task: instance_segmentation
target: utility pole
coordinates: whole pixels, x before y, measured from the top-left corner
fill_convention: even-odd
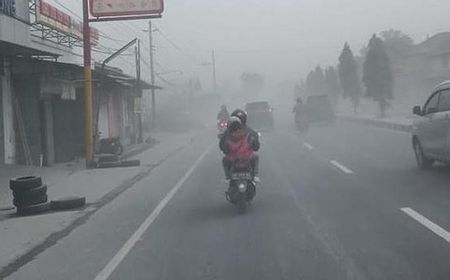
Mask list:
[[[91,167],[93,163],[93,102],[92,83],[91,60],[91,45],[90,34],[89,19],[88,4],[88,0],[83,0],[83,42],[84,64],[85,95],[85,147],[86,167]]]
[[[143,142],[143,137],[142,116],[142,94],[141,81],[140,52],[140,42],[141,41],[137,40],[137,44],[135,47],[135,53],[136,63],[135,61],[136,69],[136,78],[137,82],[136,87],[137,94],[138,106],[136,114],[138,118],[138,135],[137,140],[138,144]]]
[[[212,50],[212,59],[213,75],[213,86],[214,94],[217,94],[217,88],[216,71],[216,67],[215,56],[215,52],[216,51]]]
[[[151,93],[152,102],[151,115],[151,123],[152,129],[156,129],[156,110],[155,89],[154,87],[155,83],[154,62],[153,44],[153,40],[152,31],[153,33],[152,27],[152,23],[150,19],[149,24],[149,31],[148,29],[149,35],[149,50],[150,62],[151,86],[152,84]]]

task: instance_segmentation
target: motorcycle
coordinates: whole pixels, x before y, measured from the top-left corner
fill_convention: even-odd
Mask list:
[[[231,176],[230,179],[229,188],[226,193],[226,197],[228,201],[237,207],[239,212],[244,213],[249,203],[252,201],[256,194],[256,184],[254,181],[254,176],[250,160],[246,159],[238,159],[233,162],[230,172]]]
[[[228,121],[224,119],[220,119],[222,120],[218,120],[217,124],[218,132],[219,130],[218,136],[219,140],[221,138],[227,129],[228,127]]]
[[[123,146],[120,142],[120,139],[117,137],[112,137],[110,138],[104,138],[99,140],[99,145],[98,152],[101,154],[108,154],[121,155],[123,152]]]

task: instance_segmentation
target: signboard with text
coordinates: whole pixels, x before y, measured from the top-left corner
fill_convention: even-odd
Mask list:
[[[144,15],[161,14],[164,9],[164,4],[163,0],[90,0],[90,11],[92,16],[97,17],[120,16],[139,15]]]
[[[44,25],[48,27],[59,31],[65,34],[73,36],[83,41],[83,23],[72,18],[67,14],[55,7],[47,3],[42,0],[36,0],[36,22]],[[91,27],[91,43],[95,45],[98,43],[99,37],[99,33],[97,29]]]

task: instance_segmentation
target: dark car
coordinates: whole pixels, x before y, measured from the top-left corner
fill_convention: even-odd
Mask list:
[[[269,104],[268,102],[263,101],[261,102],[257,102],[247,103],[245,106],[245,111],[247,112],[248,118],[247,124],[253,128],[258,129],[273,128],[274,126],[273,108]]]
[[[413,109],[413,113],[418,116],[413,123],[412,138],[412,142],[418,166],[422,169],[430,169],[435,161],[439,161],[449,163],[450,161],[450,105],[450,80],[439,85],[435,88],[423,107],[417,105]]]
[[[306,106],[308,120],[310,123],[317,122],[322,122],[333,123],[336,117],[328,95],[317,95],[313,96],[308,96]]]

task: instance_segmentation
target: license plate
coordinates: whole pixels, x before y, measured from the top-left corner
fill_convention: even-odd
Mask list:
[[[231,177],[232,180],[251,180],[252,178],[251,173],[247,172],[243,172],[245,173],[233,173]]]

